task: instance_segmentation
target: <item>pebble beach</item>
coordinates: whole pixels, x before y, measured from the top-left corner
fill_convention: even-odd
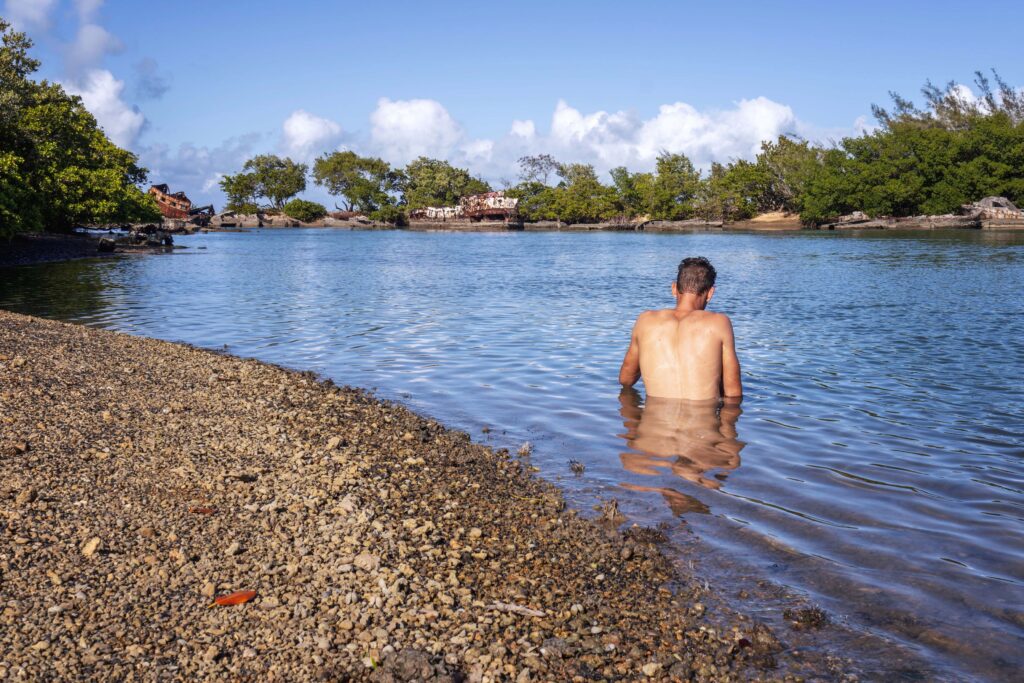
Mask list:
[[[312,375],[181,345],[0,312],[0,680],[322,680],[429,681],[738,680],[791,678],[777,668],[775,658],[782,646],[771,630],[739,615],[714,614],[700,601],[704,589],[680,579],[658,548],[660,531],[623,524],[610,505],[605,519],[585,519],[566,507],[557,489],[536,476],[523,456],[473,443],[469,436],[356,389],[338,387]]]

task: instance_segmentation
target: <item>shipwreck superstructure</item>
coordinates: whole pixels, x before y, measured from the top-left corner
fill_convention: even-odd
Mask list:
[[[192,203],[185,193],[181,191],[171,193],[167,184],[157,184],[149,187],[148,194],[153,196],[156,201],[162,215],[168,218],[181,220],[185,220],[189,218]]]
[[[518,198],[505,196],[504,191],[495,191],[462,197],[456,206],[438,207],[424,207],[410,211],[409,218],[414,221],[427,221],[446,222],[461,221],[478,222],[486,220],[491,221],[501,221],[507,223],[519,223]]]

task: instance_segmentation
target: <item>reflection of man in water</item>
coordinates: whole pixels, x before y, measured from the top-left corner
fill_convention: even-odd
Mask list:
[[[619,380],[625,387],[632,387],[642,376],[648,397],[704,400],[721,398],[740,399],[742,395],[739,364],[735,350],[732,324],[726,315],[705,310],[715,291],[716,270],[705,257],[683,259],[671,289],[677,303],[673,309],[652,310],[641,313],[634,326],[630,344],[620,370]]]
[[[620,454],[626,471],[644,475],[658,475],[660,469],[665,469],[682,478],[708,488],[718,489],[725,472],[719,472],[711,479],[704,474],[712,470],[729,471],[740,465],[740,452],[745,444],[737,439],[736,425],[741,411],[738,401],[727,401],[724,405],[717,400],[695,401],[648,396],[645,405],[641,408],[639,394],[631,388],[624,388],[620,396],[621,412],[626,430],[624,436],[631,451]],[[686,497],[670,489],[629,486],[646,490],[656,490],[664,494],[675,511]],[[674,502],[671,493],[682,499]]]
[[[742,393],[739,364],[735,349],[732,325],[727,316],[705,310],[715,291],[716,270],[706,258],[700,257],[683,259],[671,288],[676,301],[675,308],[642,312],[634,325],[631,341],[620,370],[622,413],[627,431],[625,437],[631,450],[620,455],[625,469],[636,474],[657,475],[663,468],[682,478],[708,488],[720,488],[723,471],[711,479],[704,475],[711,470],[732,470],[739,466],[743,443],[737,440],[736,427]],[[628,489],[661,492],[675,514],[708,511],[703,503],[670,487],[623,485]],[[642,376],[647,394],[646,404],[641,410],[639,394],[631,388]]]

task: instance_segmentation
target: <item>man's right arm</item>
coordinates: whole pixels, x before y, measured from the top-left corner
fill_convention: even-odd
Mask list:
[[[721,394],[724,399],[741,399],[743,394],[740,373],[740,366],[736,352],[732,325],[728,317],[723,316],[724,320],[722,344],[722,369]]]
[[[620,369],[619,378],[620,383],[625,387],[631,387],[639,380],[641,375],[640,364],[640,353],[638,337],[638,331],[640,323],[640,318],[638,317],[631,334],[631,340]]]

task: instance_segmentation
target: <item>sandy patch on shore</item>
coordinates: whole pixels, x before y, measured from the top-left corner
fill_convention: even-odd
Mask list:
[[[799,230],[804,228],[799,215],[781,211],[762,213],[748,220],[734,222],[727,224],[730,229],[763,230]]]

